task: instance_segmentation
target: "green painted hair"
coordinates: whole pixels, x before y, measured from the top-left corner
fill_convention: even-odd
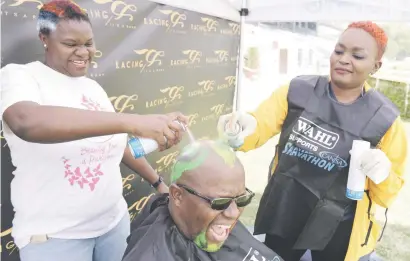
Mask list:
[[[189,144],[183,148],[180,154],[177,158],[173,166],[171,174],[171,183],[173,183],[181,177],[184,172],[188,171],[193,170],[201,166],[212,153],[218,155],[228,166],[233,167],[237,159],[234,151],[227,145],[219,141],[213,141],[209,140],[209,141],[194,142]]]

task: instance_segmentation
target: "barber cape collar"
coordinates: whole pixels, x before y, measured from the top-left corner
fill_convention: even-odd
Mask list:
[[[149,200],[144,208],[131,225],[131,233],[123,261],[133,261],[137,260],[150,261],[164,260],[169,261],[185,260],[196,261],[284,261],[278,255],[261,242],[254,238],[240,221],[238,221],[227,239],[219,250],[215,252],[206,252],[201,249],[192,241],[183,236],[177,228],[170,215],[168,208],[168,195],[155,195]]]

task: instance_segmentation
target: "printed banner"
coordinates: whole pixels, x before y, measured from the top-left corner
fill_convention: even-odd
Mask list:
[[[87,10],[91,19],[98,51],[89,71],[89,77],[100,83],[109,95],[111,101],[117,112],[148,114],[180,111],[189,116],[189,125],[195,137],[199,139],[216,137],[216,125],[219,115],[232,111],[240,28],[237,23],[143,0],[83,0],[76,2]],[[45,54],[36,30],[36,21],[39,9],[44,2],[37,0],[1,0],[1,9],[2,29],[1,34],[1,66],[11,63],[18,63],[22,64],[37,60],[42,61]],[[18,250],[11,237],[13,213],[13,208],[10,199],[10,184],[14,171],[6,141],[1,136],[1,216],[1,256],[4,261],[19,261]],[[128,203],[130,213],[132,218],[136,216],[154,191],[140,177],[125,166],[121,166],[123,181],[123,193]],[[151,153],[147,158],[154,168],[168,181],[169,171],[182,146],[178,146],[165,151]],[[188,141],[186,136],[181,145],[185,145]]]

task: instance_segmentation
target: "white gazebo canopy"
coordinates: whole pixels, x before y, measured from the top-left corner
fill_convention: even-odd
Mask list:
[[[245,39],[245,23],[268,23],[281,21],[286,22],[302,21],[307,22],[338,22],[372,20],[370,21],[410,22],[410,0],[149,0],[151,1],[187,10],[201,13],[241,23],[241,34],[236,86],[234,108],[237,109],[241,107],[239,104],[243,79],[243,59],[245,44],[243,44]]]
[[[287,21],[344,21],[363,20],[386,21],[410,21],[410,0],[246,0],[248,1],[240,0],[150,0],[152,1],[188,10],[202,13],[217,17],[239,22],[240,20],[239,9],[248,7],[249,13],[246,19],[247,22],[264,22]]]

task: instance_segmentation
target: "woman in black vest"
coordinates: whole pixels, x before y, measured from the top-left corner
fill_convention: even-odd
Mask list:
[[[255,222],[255,234],[266,234],[265,244],[275,251],[287,261],[299,261],[307,249],[311,249],[313,261],[356,261],[373,252],[380,235],[380,226],[374,222],[373,216],[377,205],[387,209],[395,198],[403,185],[403,176],[407,149],[406,133],[397,108],[385,97],[365,83],[369,76],[375,73],[382,65],[381,59],[387,45],[387,37],[382,29],[372,22],[357,22],[351,24],[341,35],[330,58],[330,77],[316,76],[300,76],[293,79],[289,84],[278,89],[252,113],[238,113],[221,116],[218,127],[222,132],[229,122],[239,122],[242,131],[236,136],[226,136],[229,144],[236,149],[245,152],[260,147],[275,135],[282,133],[270,169],[271,177],[262,197]],[[360,158],[362,172],[367,176],[363,198],[357,201],[346,198],[346,188],[350,157],[353,140],[364,140],[370,142],[371,146]],[[376,184],[373,180],[383,179]]]

